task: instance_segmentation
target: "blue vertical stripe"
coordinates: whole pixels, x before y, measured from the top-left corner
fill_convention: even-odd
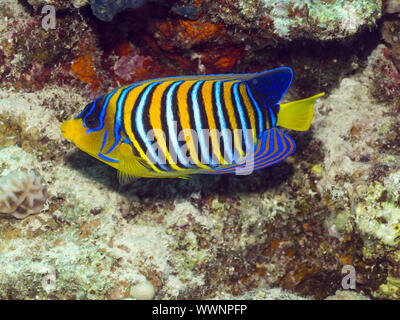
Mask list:
[[[103,150],[107,140],[108,132],[109,131],[105,130],[103,141],[102,146],[100,150],[100,154]]]
[[[195,126],[199,141],[201,153],[201,159],[203,159],[207,162],[202,164],[213,164],[211,160],[210,162],[209,152],[209,148],[210,146],[207,147],[203,131],[201,117],[198,100],[198,90],[200,86],[204,83],[204,80],[195,83],[192,90],[191,95],[192,105],[193,109],[193,113],[195,122]]]
[[[138,131],[140,137],[145,145],[147,150],[151,155],[152,157],[157,163],[164,171],[168,171],[167,167],[161,161],[153,148],[151,143],[150,142],[147,138],[147,134],[144,127],[142,119],[143,119],[143,113],[145,104],[149,93],[153,87],[161,83],[162,82],[155,82],[147,86],[144,92],[140,99],[140,100],[135,116],[135,125]]]
[[[107,107],[108,107],[109,101],[114,94],[115,94],[118,89],[118,88],[116,89],[107,95],[102,107],[102,109],[99,120],[100,120],[100,124],[98,128],[95,129],[97,130],[101,130],[103,127],[104,123],[104,119]]]
[[[178,86],[185,81],[179,81],[174,83],[170,87],[167,92],[166,101],[166,115],[169,139],[172,145],[173,150],[177,156],[179,160],[186,168],[190,168],[191,166],[183,154],[179,146],[177,128],[176,121],[175,121],[172,108],[173,108],[172,103],[172,96],[175,90]]]
[[[253,103],[253,105],[256,109],[258,117],[259,133],[259,137],[257,137],[258,139],[262,135],[264,130],[263,119],[262,113],[260,108],[254,98],[248,86],[247,82],[245,82],[246,88],[247,88],[247,92],[249,96]]]
[[[109,153],[117,146],[121,139],[121,133],[120,135],[121,130],[123,113],[123,104],[125,100],[126,96],[131,90],[137,86],[138,85],[131,85],[123,90],[118,98],[116,106],[115,116],[114,127],[114,143],[106,153],[107,154]]]
[[[254,144],[253,144],[248,140],[247,127],[246,119],[243,111],[243,107],[240,100],[238,89],[239,83],[235,83],[234,85],[233,83],[233,91],[235,103],[236,106],[239,114],[240,120],[242,127],[242,135],[244,135],[245,146],[246,144],[245,150],[250,150],[250,148],[252,149]]]
[[[276,125],[277,119],[274,114],[271,107],[267,106],[264,101],[264,105],[266,109],[267,109],[270,116],[271,122],[271,127],[275,127]]]
[[[232,135],[230,140],[227,136],[226,129],[227,131],[226,122],[223,113],[222,109],[221,98],[221,86],[222,82],[216,80],[215,85],[215,93],[214,91],[217,107],[217,111],[219,122],[220,123],[222,138],[223,136],[225,154],[230,158],[226,160],[228,161],[226,162],[232,162],[233,160],[233,152],[231,142],[232,144],[233,139]]]

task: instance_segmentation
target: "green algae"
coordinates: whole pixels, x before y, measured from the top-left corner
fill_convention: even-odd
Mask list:
[[[311,169],[311,173],[312,173],[318,177],[321,177],[323,174],[323,169],[321,165],[319,164],[314,165]]]
[[[396,246],[400,241],[400,209],[398,205],[397,200],[393,198],[393,187],[389,186],[386,187],[382,184],[378,182],[374,182],[369,188],[368,193],[363,202],[358,203],[355,208],[355,219],[357,226],[364,237],[364,241],[373,241],[371,237],[379,239],[383,243],[390,246]]]
[[[350,2],[346,0],[329,1],[319,0],[271,0],[266,0],[254,1],[242,0],[240,3],[241,13],[249,18],[254,18],[261,12],[256,9],[258,1],[264,7],[269,16],[273,21],[275,31],[281,38],[292,38],[294,34],[307,34],[312,37],[320,33],[324,39],[344,37],[355,33],[359,30],[360,26],[367,25],[373,25],[381,14],[381,1],[377,0],[356,0]],[[299,31],[294,30],[299,29]]]
[[[396,278],[389,276],[386,278],[387,282],[381,285],[380,284],[379,291],[378,290],[380,296],[383,297],[391,299],[400,299],[400,278]]]

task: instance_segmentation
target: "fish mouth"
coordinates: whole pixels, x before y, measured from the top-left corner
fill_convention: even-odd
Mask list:
[[[65,138],[69,140],[70,140],[68,137],[67,131],[62,129],[61,127],[61,135]]]

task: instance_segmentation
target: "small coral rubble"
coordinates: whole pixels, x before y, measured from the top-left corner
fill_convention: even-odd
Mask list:
[[[10,173],[7,175],[0,178],[0,217],[11,216],[20,219],[27,217],[29,215],[38,213],[42,210],[44,205],[47,200],[47,188],[41,176],[37,175],[33,170],[19,170]]]

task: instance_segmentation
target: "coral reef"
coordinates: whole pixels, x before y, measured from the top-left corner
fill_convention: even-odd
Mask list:
[[[339,291],[336,291],[335,295],[330,296],[325,299],[326,300],[370,300],[369,298],[361,294],[357,293],[356,293],[353,291],[337,290]]]
[[[41,176],[37,175],[34,171],[23,170],[20,170],[9,173],[9,174],[0,178],[0,216],[9,215],[19,219],[22,219],[32,214],[37,214],[42,210],[47,199],[47,188]]]
[[[319,0],[315,1],[277,0],[244,0],[233,3],[224,0],[214,2],[214,9],[217,15],[228,25],[232,24],[237,25],[241,24],[242,29],[262,30],[265,37],[269,38],[273,35],[292,40],[301,37],[312,38],[322,40],[341,38],[354,34],[365,26],[374,24],[381,14],[381,1],[377,0],[358,0],[349,2],[345,0],[329,1]]]
[[[371,238],[378,239],[384,244],[390,246],[394,246],[400,243],[400,209],[395,201],[393,204],[393,195],[395,200],[398,196],[391,193],[389,193],[393,187],[397,193],[398,177],[388,176],[390,183],[387,183],[385,188],[378,183],[376,183],[370,187],[363,203],[358,203],[355,208],[356,219],[355,222],[366,242],[370,241]]]
[[[57,10],[62,10],[74,8],[79,8],[88,4],[90,0],[55,0],[51,1],[45,0],[27,0],[27,1],[30,5],[36,9],[40,9],[46,5],[50,5],[54,6]]]
[[[396,0],[386,0],[384,4],[384,12],[389,14],[398,13],[400,12],[400,1]]]
[[[145,280],[145,281],[139,283],[132,286],[130,290],[130,296],[135,299],[138,300],[150,300],[154,298],[154,296],[155,292],[153,284],[149,281]]]
[[[382,30],[382,36],[386,43],[390,45],[392,49],[391,51],[392,53],[393,60],[397,67],[398,68],[400,68],[400,22],[399,20],[396,20],[392,21],[386,21],[383,23]]]
[[[16,1],[4,0],[0,10],[0,168],[5,182],[8,173],[21,168],[36,168],[47,184],[48,200],[42,211],[21,219],[1,219],[14,213],[0,214],[0,299],[194,299],[400,299],[400,232],[400,127],[399,20],[395,1],[362,0],[310,1],[283,0],[217,1],[203,0],[114,2],[115,6],[136,4],[133,10],[112,7],[100,12],[100,19],[93,15],[91,8],[107,1],[55,0],[50,3],[57,8],[57,29],[44,30],[41,26],[43,0]],[[284,65],[294,68],[294,80],[284,102],[322,91],[327,95],[316,103],[312,128],[306,132],[290,133],[297,145],[297,151],[284,162],[248,176],[197,176],[189,180],[170,179],[162,180],[142,179],[125,186],[119,186],[114,170],[82,153],[60,136],[59,127],[61,122],[78,114],[88,102],[109,89],[135,81],[166,76],[227,72],[255,72]],[[344,291],[342,267],[351,265],[356,271],[356,289]]]

